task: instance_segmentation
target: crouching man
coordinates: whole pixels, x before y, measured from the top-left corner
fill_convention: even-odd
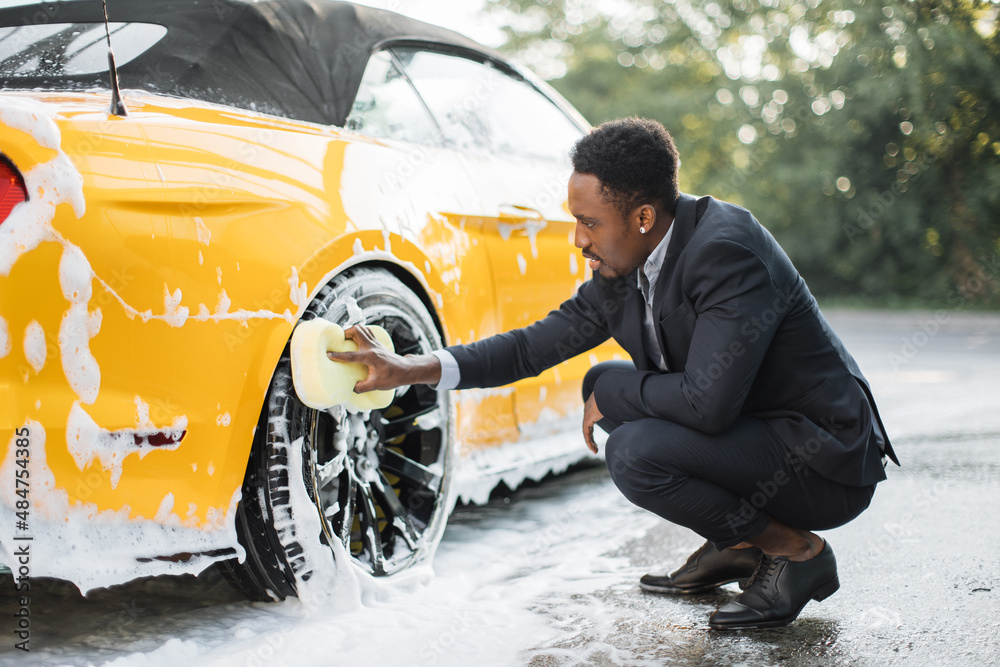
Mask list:
[[[667,594],[699,593],[735,581],[746,587],[739,596],[710,615],[709,626],[722,630],[770,627],[793,622],[808,601],[825,599],[840,587],[832,547],[813,532],[847,524],[868,507],[888,457],[898,464],[880,421],[869,387],[857,364],[827,324],[807,286],[777,242],[747,210],[714,199],[677,193],[677,151],[668,132],[655,121],[632,118],[604,123],[578,142],[571,153],[574,169],[568,185],[568,205],[576,221],[575,244],[588,260],[594,276],[557,309],[528,327],[426,355],[399,357],[380,347],[364,325],[347,330],[360,349],[353,353],[330,353],[331,359],[367,363],[370,375],[355,388],[358,392],[419,383],[436,384],[442,389],[500,386],[531,376],[614,337],[632,359],[596,364],[584,379],[583,437],[591,451],[598,451],[592,434],[596,424],[609,433],[605,457],[613,481],[631,502],[704,537],[708,541],[671,575],[646,575],[639,581],[644,590]]]

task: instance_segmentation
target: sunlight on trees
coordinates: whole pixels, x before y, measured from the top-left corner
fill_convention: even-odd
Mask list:
[[[855,0],[596,0],[490,0],[489,11],[506,19],[508,41],[504,48],[544,76],[594,123],[634,113],[659,119],[672,131],[682,153],[682,189],[697,194],[706,193],[746,206],[780,240],[817,295],[861,299],[872,304],[940,304],[955,307],[1000,307],[1000,76],[1000,3],[967,0],[868,3]]]

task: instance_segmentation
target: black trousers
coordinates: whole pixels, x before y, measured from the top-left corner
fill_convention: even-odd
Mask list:
[[[849,522],[867,508],[874,492],[874,485],[863,487],[847,486],[820,476],[796,457],[763,420],[740,416],[732,426],[718,435],[709,435],[663,419],[643,419],[617,424],[603,418],[598,424],[610,434],[606,446],[606,463],[614,482],[630,502],[697,533],[721,548],[738,544],[762,532],[773,517],[795,528],[810,530],[831,529]],[[635,370],[632,362],[610,361],[592,367],[583,382],[584,401],[589,397],[600,374],[608,370]]]

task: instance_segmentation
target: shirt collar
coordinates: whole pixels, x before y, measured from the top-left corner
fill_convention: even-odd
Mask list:
[[[650,299],[658,278],[674,228],[673,221],[664,236],[648,257],[642,269],[644,275],[649,286],[649,293],[645,296]],[[637,273],[638,286],[642,291],[642,276]]]

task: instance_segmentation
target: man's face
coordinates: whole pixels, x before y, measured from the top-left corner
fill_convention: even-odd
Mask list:
[[[615,206],[605,201],[601,193],[601,181],[593,174],[584,174],[573,171],[568,184],[568,203],[571,214],[577,219],[574,244],[581,249],[596,277],[611,281],[621,278],[635,271],[645,260],[649,253],[645,237],[638,232],[640,221],[638,214],[624,218]]]

